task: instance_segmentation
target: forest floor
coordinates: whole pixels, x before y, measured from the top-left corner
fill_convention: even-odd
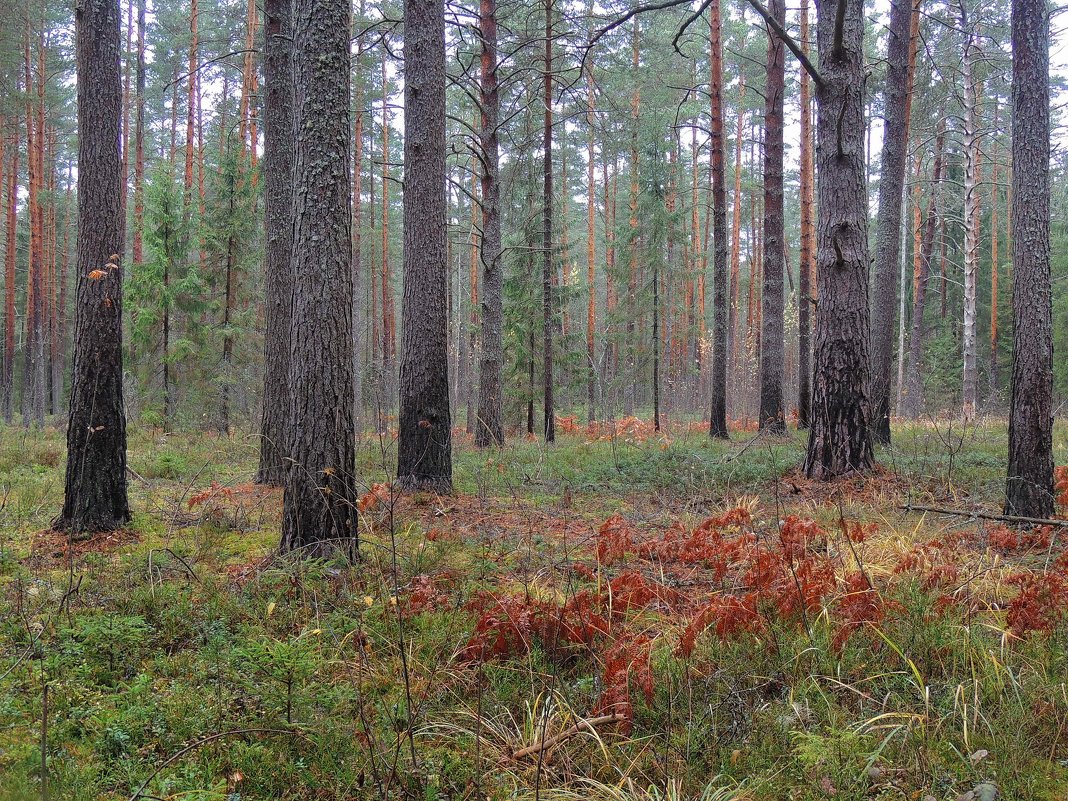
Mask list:
[[[1006,425],[994,419],[974,427],[934,420],[895,428],[893,449],[880,449],[878,472],[831,485],[802,479],[803,435],[776,441],[737,431],[729,443],[709,441],[700,424],[671,426],[664,436],[635,421],[591,431],[568,420],[553,447],[515,437],[503,449],[479,453],[462,434],[455,439],[455,496],[393,496],[388,483],[394,446],[388,437],[367,437],[359,449],[363,562],[353,565],[276,558],[282,492],[251,485],[258,451],[254,437],[130,430],[132,519],[128,530],[73,543],[47,529],[62,502],[64,446],[59,432],[0,429],[0,801],[42,798],[42,743],[47,757],[48,797],[65,801],[144,799],[247,801],[265,799],[589,799],[600,801],[839,799],[1065,799],[1068,781],[1068,528],[1015,531],[996,522],[904,511],[912,503],[998,513],[1003,490]],[[1068,463],[1068,427],[1055,430],[1055,461]]]

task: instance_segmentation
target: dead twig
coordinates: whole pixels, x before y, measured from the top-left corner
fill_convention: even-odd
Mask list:
[[[573,736],[584,731],[592,731],[596,726],[608,723],[623,721],[624,716],[621,712],[610,714],[582,720],[559,733],[544,740],[516,751],[512,756],[512,760],[518,760],[528,756],[545,752]]]
[[[979,511],[955,509],[931,506],[906,504],[897,508],[910,512],[925,512],[944,515],[1005,522],[1057,527],[1068,527],[1068,519],[1052,519],[1010,515],[1002,515]]]

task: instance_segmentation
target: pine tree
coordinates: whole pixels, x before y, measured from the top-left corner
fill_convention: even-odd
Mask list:
[[[119,528],[130,519],[126,479],[126,424],[123,400],[122,329],[123,250],[126,230],[121,195],[120,127],[122,108],[120,69],[120,16],[118,0],[82,0],[76,13],[76,39],[78,111],[78,207],[77,306],[72,390],[67,433],[67,459],[64,508],[53,525],[76,535]]]

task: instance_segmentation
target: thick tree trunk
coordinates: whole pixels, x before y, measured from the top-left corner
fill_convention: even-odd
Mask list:
[[[543,179],[542,281],[543,365],[544,412],[543,429],[546,443],[555,442],[554,384],[553,367],[553,290],[552,282],[553,246],[552,214],[553,196],[552,142],[553,50],[553,0],[545,0],[545,29],[543,82],[544,88],[543,158],[544,162]]]
[[[868,295],[868,251],[864,135],[864,21],[862,0],[839,0],[837,4],[820,3],[817,8],[817,33],[821,84],[818,88],[817,147],[818,199],[817,250],[819,301],[817,305],[813,410],[805,469],[809,478],[828,479],[871,468],[875,461],[870,427],[869,362],[870,318]]]
[[[126,427],[122,387],[122,253],[126,234],[121,200],[120,123],[122,111],[120,68],[120,16],[118,0],[83,0],[75,9],[78,128],[78,169],[77,306],[72,391],[67,433],[67,458],[64,507],[54,526],[77,534],[118,529],[130,519],[126,479]]]
[[[265,128],[263,169],[265,208],[265,333],[264,388],[260,442],[260,454],[256,482],[281,487],[285,479],[285,454],[290,433],[289,386],[289,361],[292,332],[293,242],[293,198],[292,191],[294,140],[291,0],[266,0],[264,35],[264,122]]]
[[[710,436],[724,439],[729,437],[727,422],[727,359],[728,355],[727,258],[725,143],[723,124],[723,96],[721,11],[719,0],[713,0],[710,10],[711,73],[710,77],[711,157],[713,253],[713,338],[712,342]],[[735,196],[736,214],[739,197],[737,190]]]
[[[481,128],[480,139],[482,166],[481,184],[483,221],[481,255],[482,273],[482,334],[479,376],[479,397],[475,442],[478,447],[503,444],[502,374],[503,364],[503,279],[499,169],[499,101],[497,75],[497,28],[495,0],[480,0],[480,26],[482,41],[480,91]]]
[[[406,132],[404,143],[404,269],[402,350],[400,372],[400,406],[398,452],[398,482],[402,488],[450,492],[452,487],[451,432],[448,369],[445,161],[445,92],[446,70],[444,34],[444,9],[442,0],[405,0],[404,63]]]
[[[1012,235],[1014,335],[1009,432],[1009,452],[1005,510],[1007,514],[1046,518],[1053,513],[1052,402],[1052,371],[1053,361],[1050,258],[1050,205],[1049,10],[1046,0],[1014,0],[1012,7],[1012,41],[1013,63],[1012,94]]]
[[[879,203],[876,224],[876,244],[872,306],[872,341],[871,345],[872,375],[872,434],[877,441],[886,444],[890,443],[891,379],[893,367],[893,345],[901,237],[902,204],[905,179],[911,85],[912,20],[914,15],[911,0],[892,0],[890,20],[884,114],[885,118],[879,187]]]
[[[780,37],[769,29],[766,67],[764,169],[764,244],[760,368],[761,378],[759,424],[760,429],[774,435],[784,435],[786,431],[783,404],[784,352],[784,268],[783,161],[785,66],[785,47]],[[785,27],[785,0],[769,0],[769,11],[781,27]]]
[[[293,165],[292,319],[289,337],[290,433],[282,442],[292,463],[286,471],[281,552],[300,551],[303,555],[318,556],[340,553],[351,559],[358,558],[357,495],[355,487],[355,451],[352,338],[351,223],[348,146],[350,135],[350,85],[349,0],[295,0],[292,6],[294,129],[302,133],[294,142]]]

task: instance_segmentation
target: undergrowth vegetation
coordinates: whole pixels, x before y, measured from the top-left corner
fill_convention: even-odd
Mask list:
[[[390,485],[392,441],[387,433],[361,442],[361,565],[275,558],[281,494],[249,483],[257,459],[255,440],[134,431],[130,457],[134,521],[128,530],[76,543],[46,530],[62,496],[62,438],[57,432],[0,432],[0,800],[40,798],[43,777],[52,799],[134,799],[587,799],[657,801],[736,799],[1063,799],[1068,791],[1068,567],[1063,528],[1014,529],[1000,522],[909,513],[900,507],[921,503],[996,512],[1004,470],[1005,426],[995,420],[964,429],[938,421],[899,431],[879,474],[827,486],[800,478],[801,438],[774,440],[738,432],[731,443],[710,443],[697,425],[679,424],[660,434],[637,420],[590,429],[564,418],[557,447],[519,440],[498,451],[478,452],[458,434],[456,496],[395,496]],[[1068,431],[1055,431],[1057,462],[1068,462]],[[1068,505],[1068,470],[1057,473],[1062,514]]]

